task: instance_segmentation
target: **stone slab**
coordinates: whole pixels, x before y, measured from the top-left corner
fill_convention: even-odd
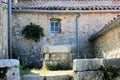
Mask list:
[[[96,70],[100,68],[102,64],[103,65],[106,67],[113,66],[120,67],[120,58],[110,58],[108,59],[75,59],[73,62],[73,70],[76,71],[90,70]]]
[[[99,71],[88,71],[86,72],[78,72],[74,74],[75,76],[74,75],[74,80],[102,80],[103,74]]]
[[[103,59],[103,65],[106,67],[108,67],[112,66],[120,68],[120,58],[111,58],[107,59]]]
[[[101,66],[102,65],[106,67],[114,66],[115,67],[120,68],[120,58],[110,58],[108,59],[78,59],[74,60],[73,66],[74,72],[74,80],[102,80],[103,75],[101,71],[99,70]],[[117,78],[113,79],[114,80],[120,80],[120,79],[119,75]]]
[[[47,80],[68,80],[69,76],[64,74],[65,75],[51,75],[43,76],[45,75],[40,75],[28,74],[30,75],[25,75],[21,77],[21,80],[44,80],[45,77],[46,79]]]
[[[43,80],[44,78],[44,76],[42,76],[30,74],[31,75],[26,75],[22,76],[20,80]]]
[[[71,51],[71,46],[69,45],[56,45],[52,46],[48,45],[45,45],[43,51],[43,53],[70,53]]]
[[[17,67],[11,67],[13,68],[9,68],[6,74],[7,80],[20,80],[19,72],[19,68]]]
[[[0,60],[0,67],[18,67],[20,63],[19,60],[13,59],[2,59],[4,60]]]
[[[50,58],[49,54],[45,54],[45,58],[44,56],[45,60],[49,60],[49,56]]]
[[[69,76],[67,75],[49,75],[51,76],[46,76],[47,80],[68,80]]]

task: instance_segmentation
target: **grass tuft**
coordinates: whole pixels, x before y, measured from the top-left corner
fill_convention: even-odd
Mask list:
[[[29,70],[21,69],[20,71],[20,75],[32,74],[45,75],[43,76],[52,75],[59,75],[66,74],[72,76],[73,75],[73,71],[71,70],[63,70],[55,71],[51,71],[44,67],[41,69],[33,69]]]

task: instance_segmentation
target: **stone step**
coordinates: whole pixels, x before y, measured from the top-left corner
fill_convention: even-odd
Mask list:
[[[46,76],[42,75],[30,74],[29,75],[25,75],[21,76],[21,80],[69,80],[70,76],[65,74],[61,75],[54,75],[56,74],[52,75],[48,75]]]

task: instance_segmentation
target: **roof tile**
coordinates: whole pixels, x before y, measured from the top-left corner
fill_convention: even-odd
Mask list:
[[[21,1],[15,4],[13,4],[13,9],[26,9],[24,10],[29,9],[35,9],[40,10],[38,9],[43,10],[120,10],[120,0],[34,0],[31,2],[30,0],[24,1],[26,0],[22,0],[22,3],[21,0],[18,1]]]

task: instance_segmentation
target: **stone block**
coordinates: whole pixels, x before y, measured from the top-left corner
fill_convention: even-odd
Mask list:
[[[14,59],[2,59],[4,60],[0,60],[0,68],[6,68],[7,66],[6,79],[7,80],[20,80],[19,71],[19,61]]]
[[[43,80],[44,78],[44,76],[34,75],[35,74],[31,74],[29,75],[25,75],[21,77],[21,80]]]
[[[45,77],[46,79],[47,80],[70,80],[68,79],[69,77],[70,76],[63,74],[65,75],[55,75],[57,74],[49,75],[45,75],[47,76],[41,75],[29,74],[30,75],[25,75],[21,77],[21,80],[44,80]]]
[[[73,69],[74,71],[78,71],[91,70],[96,70],[100,68],[103,62],[102,61],[104,60],[100,59],[75,59],[73,63]]]
[[[20,63],[18,60],[14,59],[2,59],[4,60],[0,60],[0,67],[18,67]]]
[[[66,54],[62,53],[58,54],[54,53],[52,54],[50,54],[50,60],[65,60],[69,57],[70,53],[67,54],[66,52]],[[68,54],[69,54],[69,55],[68,56]]]
[[[19,71],[19,67],[11,67],[13,68],[9,68],[7,73],[6,74],[7,80],[20,80]]]
[[[72,59],[72,58],[70,53],[65,53],[67,54],[61,54],[61,59],[64,60],[68,59]]]
[[[60,60],[59,57],[60,57],[59,54],[53,53],[54,54],[50,54],[50,60]]]
[[[114,66],[120,68],[120,58],[111,58],[109,59],[103,59],[103,65],[106,67]]]
[[[74,80],[102,80],[103,74],[99,71],[87,71],[85,72],[78,72],[74,74],[75,76],[74,75]]]
[[[49,56],[50,58],[49,54],[45,54],[45,60],[49,60]]]
[[[50,75],[45,77],[47,78],[45,79],[50,80],[70,80],[68,78],[70,77],[67,75]]]
[[[103,74],[99,69],[100,69],[101,65],[102,65],[108,68],[111,66],[113,66],[119,68],[120,68],[120,58],[113,58],[109,59],[78,59],[74,60],[73,66],[74,74],[74,80],[102,80]],[[113,79],[114,80],[119,80],[120,79],[119,75],[118,77]]]
[[[52,45],[54,46],[45,45],[43,49],[43,53],[70,53],[71,51],[71,46],[69,45]]]

